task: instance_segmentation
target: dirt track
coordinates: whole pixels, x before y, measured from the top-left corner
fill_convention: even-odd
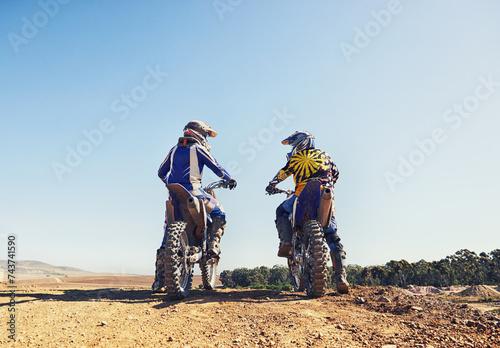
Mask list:
[[[333,290],[321,299],[307,299],[303,293],[277,292],[269,290],[239,290],[219,289],[215,291],[193,290],[185,301],[168,300],[163,294],[152,295],[149,290],[150,277],[134,278],[137,283],[135,287],[122,285],[128,281],[114,277],[103,285],[97,285],[107,279],[65,279],[59,284],[18,285],[16,296],[17,341],[15,345],[8,339],[6,330],[1,331],[0,346],[5,347],[251,347],[433,347],[500,347],[500,313],[480,311],[465,304],[453,304],[434,295],[412,295],[399,288],[353,288],[350,294],[340,296]],[[7,317],[8,290],[2,285],[2,319]],[[118,288],[108,284],[122,284]]]

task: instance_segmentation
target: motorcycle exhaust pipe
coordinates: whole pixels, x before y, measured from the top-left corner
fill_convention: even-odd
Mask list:
[[[325,228],[329,225],[331,217],[332,210],[332,206],[333,192],[331,188],[327,187],[322,190],[321,197],[317,212],[318,220],[323,228]]]
[[[205,228],[204,207],[196,197],[190,196],[187,200],[187,206],[190,213],[194,221],[197,226],[203,226],[203,230]]]

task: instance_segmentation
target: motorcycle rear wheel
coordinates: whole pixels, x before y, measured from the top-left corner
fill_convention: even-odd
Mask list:
[[[318,221],[314,220],[309,220],[304,225],[303,229],[304,233],[307,237],[307,245],[306,252],[304,256],[304,264],[305,278],[306,292],[309,297],[321,297],[326,294],[327,282],[327,273],[328,249],[324,241],[323,231]]]
[[[189,237],[187,231],[187,223],[183,221],[176,221],[169,225],[166,234],[166,242],[164,266],[165,282],[166,291],[171,298],[176,299],[182,299],[186,297],[191,289],[193,274],[193,263],[189,261],[188,255],[189,245]]]

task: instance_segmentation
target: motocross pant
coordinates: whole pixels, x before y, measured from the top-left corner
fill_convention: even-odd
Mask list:
[[[324,231],[326,241],[331,251],[337,250],[339,251],[343,250],[343,246],[340,238],[337,232],[337,226],[335,214],[335,210],[334,209],[331,219],[329,227]],[[293,211],[294,200],[298,197],[294,195],[280,204],[276,210],[276,219],[281,216],[285,216],[288,217]]]
[[[213,197],[200,188],[190,191],[190,193],[197,198],[202,199],[207,213],[209,214],[212,219],[216,217],[222,217],[225,221],[225,212],[222,205]],[[165,219],[164,226],[164,234],[162,242],[161,247],[165,247],[166,243],[166,231],[168,227],[167,221]]]

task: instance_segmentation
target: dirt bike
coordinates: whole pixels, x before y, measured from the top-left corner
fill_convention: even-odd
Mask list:
[[[289,216],[292,227],[292,246],[290,254],[287,258],[288,260],[288,266],[292,280],[292,284],[295,291],[305,291],[309,297],[320,297],[325,295],[327,284],[327,266],[329,251],[325,240],[323,231],[328,228],[333,211],[333,193],[332,189],[327,187],[321,190],[321,183],[317,180],[310,180],[304,187],[299,196],[294,202],[293,213]],[[286,190],[275,189],[275,193],[286,193],[289,197],[294,193],[290,190]]]
[[[162,270],[159,276],[164,278],[165,291],[171,298],[180,299],[187,297],[192,284],[194,264],[198,263],[201,270],[203,288],[213,290],[215,286],[217,266],[220,258],[219,256],[209,257],[207,251],[210,241],[212,219],[206,212],[202,199],[194,196],[180,184],[167,184],[170,198],[166,202],[166,219],[168,226],[165,232],[166,247],[161,249]],[[227,188],[227,181],[223,180],[209,184],[203,190],[215,198],[214,188]]]

